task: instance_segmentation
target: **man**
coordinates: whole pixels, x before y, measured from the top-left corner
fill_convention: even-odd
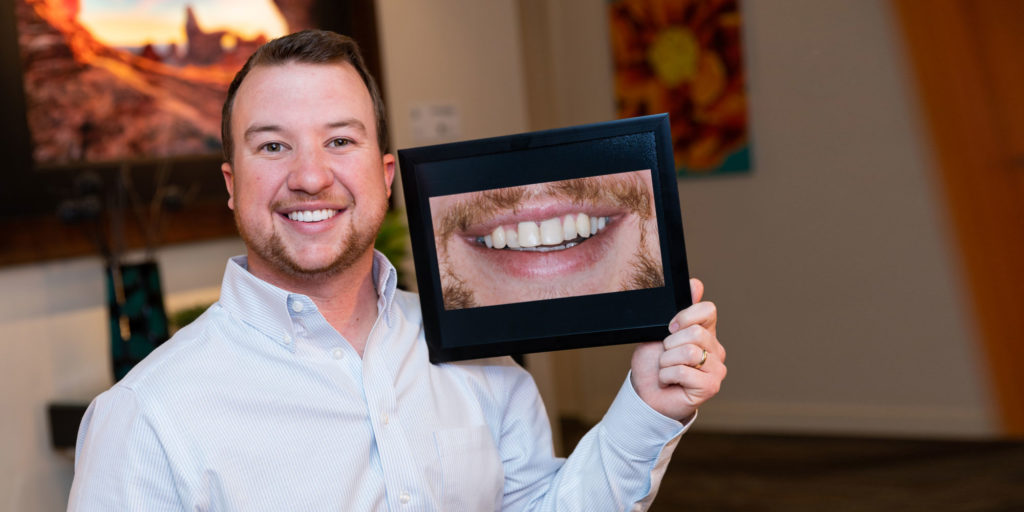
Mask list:
[[[429,199],[440,272],[444,305],[447,310],[658,287],[664,286],[651,174],[649,169],[433,197]]]
[[[531,377],[507,357],[433,366],[428,361],[416,296],[395,289],[395,269],[371,247],[390,197],[395,158],[386,152],[383,110],[376,87],[350,38],[311,30],[275,40],[258,50],[232,82],[224,110],[225,182],[248,255],[228,262],[219,302],[155,352],[91,405],[81,425],[69,510],[442,510],[620,510],[651,502],[671,451],[701,404],[716,392],[725,373],[724,351],[715,336],[716,310],[702,302],[677,314],[665,341],[640,345],[633,358],[632,371],[606,417],[583,440],[567,460],[553,458],[547,418]],[[694,299],[699,299],[703,286],[693,280]]]

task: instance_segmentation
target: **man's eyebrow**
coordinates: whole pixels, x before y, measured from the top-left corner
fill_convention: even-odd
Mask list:
[[[364,133],[367,131],[366,127],[363,122],[358,119],[354,118],[350,118],[331,122],[326,124],[326,127],[331,128],[342,128],[351,127]]]
[[[284,128],[279,125],[271,124],[253,125],[246,129],[242,139],[248,141],[256,135],[262,133],[274,133],[283,132]],[[366,134],[366,126],[358,119],[354,118],[350,118],[327,123],[325,126],[332,129],[350,127]]]
[[[260,133],[275,132],[279,132],[283,131],[283,128],[277,125],[252,125],[247,128],[244,133],[243,140],[248,141],[256,135]]]

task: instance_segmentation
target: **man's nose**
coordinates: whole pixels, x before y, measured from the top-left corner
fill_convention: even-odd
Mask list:
[[[291,190],[301,191],[314,195],[330,187],[334,181],[334,175],[329,158],[321,152],[313,149],[300,152],[299,157],[294,161],[288,177],[288,185]]]

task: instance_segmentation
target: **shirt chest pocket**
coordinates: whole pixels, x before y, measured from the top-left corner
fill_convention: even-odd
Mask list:
[[[441,468],[441,484],[439,493],[443,509],[447,512],[477,512],[500,509],[504,482],[504,474],[500,457],[488,427],[482,426],[435,431],[434,436]]]

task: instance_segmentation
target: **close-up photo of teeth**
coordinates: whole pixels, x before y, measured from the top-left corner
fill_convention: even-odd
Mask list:
[[[429,197],[442,297],[447,310],[652,288],[665,285],[650,169]]]
[[[490,234],[476,238],[477,243],[482,244],[490,249],[529,251],[542,251],[563,250],[576,246],[604,229],[610,221],[610,216],[592,217],[582,213],[547,219],[538,223],[530,221],[520,222],[512,227],[499,226]]]

